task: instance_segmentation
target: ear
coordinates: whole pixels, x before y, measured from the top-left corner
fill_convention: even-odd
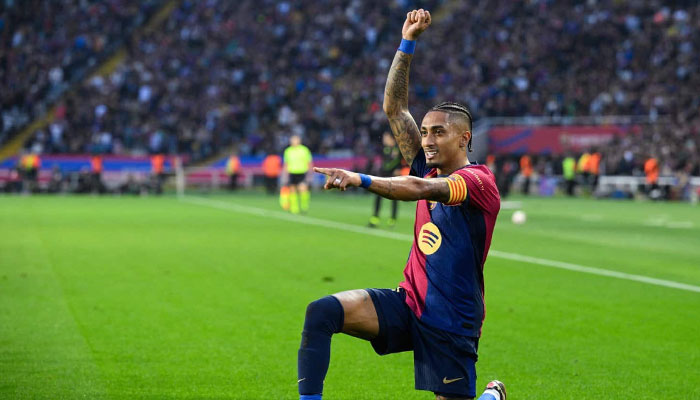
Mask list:
[[[466,131],[463,131],[460,137],[460,144],[459,142],[460,148],[466,149],[470,140],[472,136],[471,132],[468,130],[464,130]]]

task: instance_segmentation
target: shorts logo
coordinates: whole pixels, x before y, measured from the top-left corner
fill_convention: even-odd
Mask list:
[[[431,222],[428,222],[421,227],[419,232],[418,243],[419,248],[424,254],[429,255],[435,253],[439,249],[442,240],[440,231],[439,231],[438,227]]]

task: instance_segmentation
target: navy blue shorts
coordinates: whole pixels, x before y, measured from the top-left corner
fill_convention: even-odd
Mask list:
[[[373,301],[378,316],[379,326],[379,335],[371,342],[374,349],[379,355],[383,355],[413,350],[414,354],[414,364],[415,386],[416,390],[426,390],[448,397],[476,397],[476,373],[475,364],[477,360],[478,338],[462,336],[426,325],[418,319],[405,302],[405,291],[400,288],[395,290],[387,289],[367,289]]]

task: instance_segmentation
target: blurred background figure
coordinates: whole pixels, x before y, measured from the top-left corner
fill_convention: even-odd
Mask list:
[[[393,135],[389,132],[384,132],[382,136],[382,144],[381,163],[377,172],[378,176],[385,177],[397,176],[401,175],[402,159],[400,151]],[[374,212],[369,221],[368,227],[377,227],[380,222],[380,214],[382,199],[380,195],[375,195]],[[395,226],[398,213],[398,200],[390,200],[391,204],[391,215],[387,223],[390,228]]]
[[[276,154],[268,154],[264,159],[262,163],[262,168],[264,176],[266,192],[269,195],[274,195],[277,191],[277,187],[279,182],[279,178],[282,170],[282,160],[280,156]]]
[[[657,199],[660,197],[659,180],[659,164],[657,159],[654,155],[650,155],[646,160],[644,164],[644,172],[646,179],[646,186],[645,191],[648,197],[652,199]]]
[[[598,184],[601,166],[601,153],[594,148],[591,152],[588,162],[589,178],[589,186],[592,193],[595,193]]]
[[[496,156],[492,154],[489,154],[486,159],[486,166],[495,174],[497,173]]]
[[[151,156],[151,183],[152,191],[156,194],[162,194],[162,187],[165,176],[165,156],[162,154],[155,154]]]
[[[579,174],[579,181],[583,190],[589,191],[590,187],[589,185],[590,181],[590,162],[591,156],[588,151],[584,151],[579,158],[577,165],[577,170]]]
[[[520,159],[520,173],[523,180],[522,183],[522,194],[526,195],[530,195],[530,186],[533,173],[533,169],[531,157],[527,154],[523,154]]]
[[[290,211],[290,190],[289,185],[283,185],[280,189],[279,199],[280,207],[285,211]]]
[[[571,154],[567,154],[565,158],[562,161],[562,171],[563,177],[565,184],[565,191],[568,196],[574,196],[575,192],[576,180],[576,160]]]
[[[59,166],[55,164],[52,168],[50,180],[48,186],[48,193],[55,193],[64,192],[65,190],[64,176]]]
[[[289,145],[284,152],[284,161],[285,171],[288,176],[289,196],[289,210],[294,214],[304,213],[308,212],[310,200],[309,186],[307,182],[308,178],[307,176],[312,166],[312,155],[308,148],[302,144],[301,139],[297,134],[290,137]]]
[[[228,186],[229,190],[234,191],[238,188],[238,182],[240,167],[241,166],[237,151],[234,150],[228,158],[226,162],[225,172],[229,179]]]
[[[22,179],[22,188],[23,193],[32,193],[38,190],[38,184],[39,172],[41,165],[41,160],[39,155],[34,152],[24,152],[19,159],[19,168]]]
[[[103,160],[101,155],[97,154],[92,156],[90,161],[91,165],[91,193],[104,193],[104,186],[102,182]]]

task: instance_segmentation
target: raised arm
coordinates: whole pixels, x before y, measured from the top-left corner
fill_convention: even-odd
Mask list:
[[[388,118],[392,132],[396,139],[404,158],[410,166],[421,147],[420,136],[418,126],[408,110],[408,87],[410,67],[412,55],[402,50],[398,50],[391,65],[385,88],[383,108]],[[428,11],[421,9],[408,12],[402,31],[402,39],[414,42],[418,37],[431,24],[431,17]]]

